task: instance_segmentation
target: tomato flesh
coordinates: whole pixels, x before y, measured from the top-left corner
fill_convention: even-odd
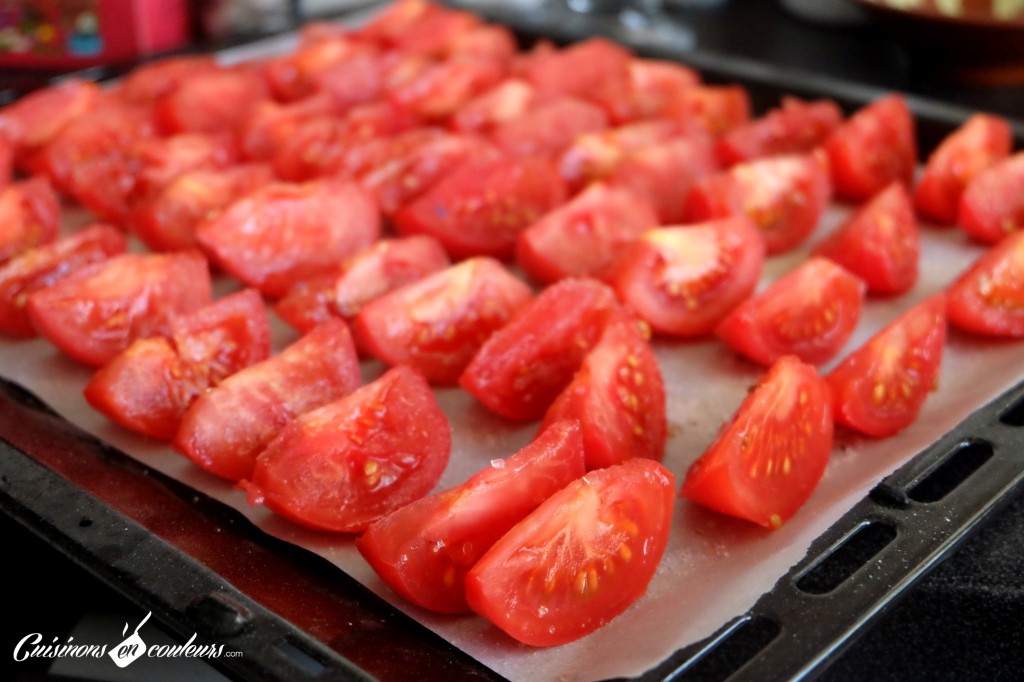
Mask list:
[[[770,111],[762,117],[734,127],[717,142],[716,152],[725,166],[769,156],[810,152],[825,141],[843,121],[842,111],[835,102],[828,100],[806,102],[787,96],[779,108]]]
[[[60,211],[59,198],[44,177],[34,177],[27,180],[16,182],[0,189],[0,264],[31,248],[52,242],[56,239],[59,229]]]
[[[948,288],[948,311],[950,324],[971,332],[993,336],[1018,338],[1024,336],[1024,232],[1014,232],[984,253]]]
[[[995,244],[1008,233],[1024,229],[1024,194],[1020,191],[1024,183],[1024,152],[1019,152],[980,172],[961,194],[956,223],[973,238],[986,244]]]

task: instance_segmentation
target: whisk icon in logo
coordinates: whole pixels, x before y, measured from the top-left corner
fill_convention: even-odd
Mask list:
[[[125,668],[140,657],[146,654],[147,647],[145,642],[138,633],[144,624],[148,621],[152,614],[150,611],[140,622],[132,634],[122,642],[111,649],[108,654],[117,666],[121,668]],[[123,632],[123,636],[127,634],[129,625],[126,622]]]

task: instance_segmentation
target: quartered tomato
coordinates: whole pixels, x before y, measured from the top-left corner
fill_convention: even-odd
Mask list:
[[[919,228],[907,189],[902,183],[894,182],[860,207],[831,234],[814,248],[814,253],[832,260],[862,279],[871,293],[887,295],[901,294],[911,289],[918,279],[920,252]]]
[[[99,370],[85,387],[84,394],[89,403],[112,420],[128,429],[151,437],[169,441],[175,434],[185,410],[202,393],[236,371],[267,358],[270,352],[270,325],[262,299],[256,290],[246,290],[225,297],[197,310],[172,319],[170,336],[138,339]]]
[[[825,141],[843,121],[843,113],[837,104],[830,100],[807,102],[791,97],[784,97],[780,107],[770,111],[758,118],[736,126],[717,142],[716,151],[723,164],[729,165],[769,156],[810,152]]]
[[[832,397],[835,421],[868,435],[882,437],[893,435],[914,422],[927,396],[936,386],[946,332],[946,298],[942,293],[927,299],[902,314],[842,361],[826,378]]]
[[[1013,141],[1010,125],[1004,118],[989,114],[975,114],[942,142],[929,157],[913,195],[914,206],[922,216],[946,224],[952,224],[957,220],[959,200],[964,190],[979,173],[1007,157],[1011,153]]]
[[[792,355],[809,364],[820,365],[834,357],[848,341],[859,321],[866,287],[862,280],[826,258],[812,258],[774,282],[761,292],[741,303],[718,325],[716,332],[729,346],[758,363],[771,367],[781,356]]]
[[[437,612],[456,613],[470,611],[466,599],[465,575],[481,556],[510,529],[548,498],[584,474],[582,440],[577,423],[560,422],[553,425],[528,445],[509,458],[492,460],[489,466],[459,485],[410,503],[373,523],[356,542],[356,546],[380,577],[393,589],[414,604]]]
[[[0,112],[0,137],[4,137],[13,145],[16,165],[24,170],[26,159],[37,150],[52,140],[64,127],[96,106],[101,99],[101,90],[95,82],[72,78],[52,86],[35,91],[4,107]]]
[[[449,122],[450,126],[457,131],[487,134],[497,125],[503,122],[516,119],[532,108],[537,98],[535,89],[527,82],[518,78],[509,78],[492,88],[478,95],[463,106],[459,111],[454,113]]]
[[[333,320],[320,325],[276,355],[233,374],[213,389],[200,396],[185,413],[173,441],[174,448],[208,471],[234,481],[250,477],[256,458],[266,445],[292,420],[300,414],[338,399],[354,391],[361,383],[358,359],[347,325],[341,320]]]
[[[680,91],[702,84],[700,74],[695,70],[672,61],[634,57],[629,64],[629,79],[625,82],[614,78],[587,95],[606,110],[614,123],[618,124],[654,118],[661,114]]]
[[[689,469],[681,490],[681,496],[711,509],[775,529],[791,518],[809,498],[823,475],[831,453],[834,428],[828,389],[816,369],[791,356],[784,356],[777,361],[747,397],[716,440]]]
[[[311,528],[343,532],[360,532],[377,519],[427,494],[437,483],[448,462],[452,440],[448,423],[424,377],[409,367],[395,367],[373,382],[335,401],[306,412],[284,427],[259,455],[250,481],[242,483],[252,504],[261,504],[297,523]]]
[[[60,219],[60,201],[49,183],[44,177],[33,177],[27,180],[16,182],[0,189],[0,264],[31,248],[52,242],[57,237]]]
[[[566,203],[546,214],[520,234],[516,247],[516,262],[535,280],[546,284],[571,276],[600,276],[612,264],[622,248],[636,240],[640,235],[659,224],[659,219],[652,206],[644,198],[627,189],[612,188],[597,182]]]
[[[466,576],[467,600],[471,608],[517,640],[535,646],[554,646],[577,640],[611,621],[644,595],[667,545],[674,502],[674,477],[654,460],[635,459],[579,478],[547,500],[514,527],[483,555]]]
[[[189,55],[185,56],[165,58],[136,66],[113,86],[113,91],[118,97],[138,104],[153,105],[162,97],[176,89],[184,82],[200,74],[214,72],[221,68],[213,57],[206,55]]]
[[[769,255],[790,250],[804,242],[815,229],[831,197],[831,188],[826,157],[820,153],[775,156],[737,164],[728,170],[699,180],[689,191],[686,200],[686,215],[691,222],[742,214],[748,216],[760,229]]]
[[[34,292],[49,286],[73,272],[85,266],[125,252],[127,241],[122,231],[110,226],[97,224],[85,228],[49,244],[26,250],[0,266],[0,331],[17,336],[27,337],[36,334],[26,310],[27,298]]]
[[[135,177],[126,201],[131,205],[145,201],[156,195],[164,187],[182,174],[193,171],[222,169],[236,164],[239,158],[238,148],[233,138],[226,135],[210,135],[194,133],[184,133],[179,135],[141,140],[128,152],[129,164]]]
[[[237,133],[238,145],[244,158],[251,160],[269,161],[286,145],[288,141],[303,124],[315,119],[337,115],[339,108],[330,95],[321,93],[295,102],[284,104],[268,100],[262,101],[256,104],[242,123]]]
[[[587,354],[596,344],[611,319],[621,311],[613,290],[596,280],[582,279],[565,279],[544,290],[484,343],[460,378],[460,385],[495,412],[511,419],[528,420],[541,418],[558,395],[572,380]]]
[[[575,419],[581,423],[588,471],[609,466],[634,457],[640,457],[659,460],[663,457],[667,436],[666,395],[660,367],[640,324],[625,314],[607,326],[594,347],[586,356],[580,369],[544,415],[542,429],[561,419]]]
[[[665,120],[650,120],[636,122],[600,131],[576,136],[571,143],[561,154],[559,160],[560,171],[574,193],[590,183],[604,179],[631,153],[667,142],[680,134],[679,128],[674,122]]]
[[[479,348],[490,336],[531,300],[532,295],[528,287],[496,261],[486,258],[473,258],[383,295],[363,307],[356,318],[355,331],[361,347],[389,365],[408,364],[422,371],[431,383],[447,385],[454,384]]]
[[[949,322],[958,327],[975,333],[1006,337],[1024,337],[1024,232],[1018,231],[1006,236],[1001,241],[979,257],[947,290]]]
[[[290,53],[275,57],[267,61],[263,67],[263,73],[273,95],[282,102],[296,102],[310,97],[315,90],[318,79],[321,75],[337,65],[343,64],[358,56],[366,47],[335,33],[329,36],[321,35],[314,39],[309,39],[310,33],[303,33],[300,45]]]
[[[1020,191],[1024,183],[1024,152],[1019,152],[978,173],[962,194],[958,209],[957,224],[974,238],[985,243],[994,244],[1010,232],[1024,229],[1024,192]]]
[[[52,285],[34,292],[28,298],[27,311],[34,327],[59,349],[79,361],[96,367],[104,365],[138,338],[169,333],[172,317],[200,308],[210,302],[212,286],[208,264],[201,254],[193,250],[168,254],[123,254],[80,268]]]
[[[750,96],[744,87],[733,85],[696,85],[675,91],[658,114],[658,118],[665,118],[677,121],[680,125],[687,126],[696,123],[714,137],[718,138],[726,134],[732,129],[749,121],[751,114]]]
[[[476,96],[497,84],[505,75],[505,67],[491,60],[463,58],[434,63],[408,82],[389,90],[388,99],[397,106],[410,112],[426,121],[443,122]]]
[[[756,226],[746,217],[738,216],[693,225],[667,227],[650,230],[625,250],[614,266],[613,284],[622,299],[658,332],[685,337],[703,336],[712,333],[719,322],[734,308],[753,293],[761,274],[765,254],[764,243]]]
[[[526,65],[524,75],[542,97],[569,95],[585,98],[607,86],[609,82],[618,81],[624,84],[629,82],[632,57],[628,50],[604,38],[597,37],[586,40],[537,56]]]
[[[879,99],[853,113],[828,139],[825,146],[829,158],[832,181],[836,194],[840,198],[858,201],[870,198],[894,181],[899,181],[910,187],[917,162],[917,142],[915,121],[902,95],[892,94]]]
[[[249,65],[241,65],[233,67],[222,67],[212,71],[204,71],[190,76],[180,82],[178,86],[160,98],[155,105],[154,117],[162,131],[166,133],[194,132],[213,133],[226,133],[236,131],[257,103],[269,97],[268,87],[260,70]]]
[[[511,155],[526,157],[537,156],[553,158],[560,154],[570,146],[577,137],[603,130],[608,126],[607,114],[597,106],[577,97],[562,96],[533,106],[516,117],[496,124],[490,133],[490,137],[500,149]]]

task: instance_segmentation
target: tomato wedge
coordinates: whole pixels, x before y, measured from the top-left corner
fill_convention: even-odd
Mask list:
[[[333,320],[320,325],[276,355],[237,372],[197,399],[184,414],[173,442],[174,448],[211,473],[236,481],[250,477],[257,455],[296,416],[349,394],[361,384],[358,359],[347,325],[341,320]]]
[[[474,132],[486,134],[492,131],[498,124],[518,118],[531,108],[536,100],[536,91],[530,84],[520,78],[508,78],[489,90],[476,96],[451,117],[449,124],[453,129],[462,132]]]
[[[860,318],[866,287],[863,281],[830,260],[818,257],[810,259],[734,309],[717,327],[716,332],[726,343],[743,355],[763,365],[770,366],[783,356],[792,355],[809,364],[820,365],[833,358],[849,340]]]
[[[605,625],[642,597],[656,570],[667,543],[674,504],[674,476],[661,465],[650,460],[636,459],[585,475],[555,494],[509,531],[472,567],[466,578],[467,600],[471,608],[517,640],[533,646],[554,646],[574,641]]]
[[[1013,232],[979,257],[947,290],[949,322],[958,327],[974,333],[1005,337],[1024,337],[1024,232]]]
[[[910,290],[918,280],[920,253],[920,240],[918,223],[906,187],[901,183],[895,181],[860,207],[833,232],[813,249],[814,253],[834,261],[862,279],[866,284],[870,293],[884,295],[897,295]]]
[[[1024,152],[1019,152],[980,172],[967,187],[961,196],[956,223],[972,237],[984,243],[994,244],[1010,232],[1024,229],[1024,192],[1020,191],[1024,183]]]
[[[712,333],[719,322],[734,308],[753,293],[760,276],[764,260],[764,243],[756,226],[746,217],[738,216],[693,225],[665,227],[649,231],[623,252],[613,267],[612,281],[621,298],[658,332],[685,337],[703,336]]]
[[[342,532],[361,532],[377,519],[427,494],[436,485],[449,459],[451,440],[449,424],[425,379],[417,371],[405,366],[391,369],[380,378],[346,396],[305,413],[284,427],[259,455],[250,481],[242,482],[252,504],[262,504],[292,521],[311,528]]]
[[[576,136],[571,143],[561,154],[559,160],[560,171],[574,193],[591,183],[604,179],[631,153],[667,142],[680,134],[679,128],[674,122],[665,120],[648,120]]]
[[[542,97],[551,97],[559,95],[571,95],[585,98],[607,86],[609,82],[629,83],[630,77],[630,64],[633,56],[623,47],[605,38],[597,37],[581,41],[566,47],[535,56],[525,67],[524,76]]]
[[[101,91],[97,83],[77,78],[70,78],[59,83],[33,92],[4,107],[0,113],[0,136],[10,141],[14,148],[15,165],[24,170],[27,158],[57,136],[64,127],[96,106],[101,98]]]
[[[791,97],[784,97],[779,108],[771,110],[761,117],[736,126],[717,142],[716,151],[723,164],[727,166],[768,156],[806,153],[823,143],[843,121],[842,111],[836,103],[830,100],[807,102]]]
[[[384,581],[405,598],[421,607],[444,613],[468,612],[465,578],[468,571],[485,552],[509,530],[549,497],[584,474],[582,441],[578,424],[571,422],[557,422],[517,453],[503,460],[492,460],[489,466],[457,486],[415,501],[374,522],[356,542],[358,550]]]
[[[914,422],[925,400],[937,383],[946,331],[946,296],[940,293],[918,304],[898,317],[840,363],[826,378],[832,397],[835,421],[871,436],[884,437],[897,433]]]
[[[497,123],[489,135],[500,149],[511,155],[526,157],[532,156],[555,157],[568,148],[577,137],[603,130],[609,125],[605,111],[595,105],[577,97],[562,96],[533,106],[517,117]]]
[[[59,231],[60,211],[59,199],[47,180],[38,176],[0,188],[0,264],[30,248],[49,243],[55,240]]]
[[[155,105],[154,118],[163,132],[172,134],[184,132],[225,133],[236,131],[258,102],[269,98],[269,88],[260,70],[248,64],[201,71],[181,80],[177,86],[159,98]]]
[[[737,85],[695,85],[676,90],[658,113],[658,117],[674,120],[684,126],[697,124],[714,137],[721,137],[736,127],[746,123],[750,120],[751,105],[750,96],[746,89]]]
[[[823,475],[831,453],[834,429],[828,387],[813,366],[802,363],[794,356],[784,356],[776,362],[747,397],[717,439],[689,469],[680,492],[681,496],[708,508],[776,530],[797,512],[809,498]]]

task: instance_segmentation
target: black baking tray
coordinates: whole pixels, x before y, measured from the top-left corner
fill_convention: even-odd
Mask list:
[[[245,680],[502,679],[375,595],[322,558],[261,533],[235,511],[129,457],[74,426],[22,388],[0,378],[0,510],[73,561],[145,609],[176,635],[221,643],[245,655],[211,661],[231,677]],[[866,628],[1019,489],[1024,470],[1024,387],[1023,383],[980,410],[891,475],[812,544],[806,556],[747,612],[738,615],[709,638],[680,650],[641,677],[645,680],[765,679],[765,671],[778,678],[810,678],[821,672]],[[879,87],[803,75],[742,59],[685,50],[614,21],[567,14],[553,17],[510,12],[505,5],[472,7],[516,29],[525,42],[542,36],[564,42],[595,34],[608,35],[649,56],[677,59],[698,68],[708,80],[740,83],[748,88],[759,111],[775,104],[783,94],[831,97],[851,111],[883,93]],[[926,150],[974,111],[926,98],[910,97]],[[1019,142],[1024,137],[1019,121],[1013,124]]]

